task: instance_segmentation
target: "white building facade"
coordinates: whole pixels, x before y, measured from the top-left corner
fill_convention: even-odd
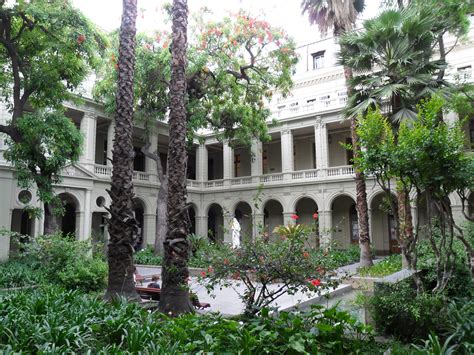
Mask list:
[[[251,147],[232,147],[217,140],[212,134],[206,135],[204,144],[195,144],[189,153],[188,168],[188,199],[192,206],[191,212],[192,232],[213,241],[231,242],[230,223],[235,214],[240,221],[243,236],[255,236],[263,227],[270,235],[275,226],[292,222],[292,214],[299,216],[297,222],[316,226],[313,213],[318,213],[318,233],[327,242],[332,241],[336,247],[346,248],[357,241],[358,228],[355,207],[356,196],[351,152],[346,150],[340,143],[350,143],[349,122],[342,119],[341,110],[348,100],[342,67],[336,65],[337,46],[331,38],[297,48],[301,57],[294,80],[293,94],[284,99],[276,97],[270,105],[273,119],[278,120],[278,125],[270,125],[269,130],[272,140],[265,143],[254,141]],[[67,105],[66,115],[77,125],[84,137],[83,152],[78,163],[65,169],[62,183],[54,188],[65,204],[65,215],[57,220],[62,231],[75,234],[78,239],[97,238],[107,234],[105,206],[111,203],[106,190],[109,186],[112,168],[110,160],[114,131],[113,120],[105,114],[101,105],[86,97],[82,106]],[[43,221],[30,219],[25,209],[28,204],[39,208],[34,189],[27,191],[17,187],[14,170],[3,157],[4,143],[0,139],[0,228],[34,236],[43,234]],[[154,243],[157,199],[159,183],[154,162],[143,155],[139,149],[144,145],[142,128],[136,127],[134,133],[135,159],[134,163],[135,213],[142,230],[142,246]],[[392,217],[382,208],[383,196],[375,181],[369,178],[367,184],[371,239],[376,252],[386,254],[398,250],[393,236]],[[457,45],[449,55],[449,75],[459,77],[463,80],[472,80],[474,63],[474,30],[472,26],[469,38]],[[164,164],[166,160],[169,127],[160,122],[151,140],[152,146],[158,150]],[[466,150],[474,149],[474,117],[466,125]],[[7,258],[10,247],[9,237],[0,235],[0,258]],[[460,215],[461,203],[452,195],[451,202],[455,214]],[[424,215],[423,208],[413,205],[412,213]],[[0,121],[5,121],[10,117],[4,109]],[[471,212],[474,205],[474,194],[470,193]]]

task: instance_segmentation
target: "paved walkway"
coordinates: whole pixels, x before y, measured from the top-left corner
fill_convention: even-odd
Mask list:
[[[208,302],[212,306],[206,310],[209,312],[219,312],[225,315],[237,315],[242,313],[244,309],[244,305],[239,297],[239,293],[242,294],[246,287],[243,284],[233,280],[230,287],[216,288],[210,296],[204,286],[198,283],[197,277],[190,277],[190,289],[197,294],[201,302]],[[299,292],[293,295],[285,294],[273,302],[272,306],[276,307],[280,310],[289,310],[299,306],[306,307],[312,304],[320,303],[329,294],[334,295],[347,292],[351,289],[351,285],[346,285],[340,284],[336,290],[325,290],[320,296],[316,293],[312,292],[305,293]],[[146,277],[145,286],[153,274],[161,275],[161,267],[146,267],[138,266],[137,268],[140,274]],[[280,285],[276,284],[270,287],[276,288]]]

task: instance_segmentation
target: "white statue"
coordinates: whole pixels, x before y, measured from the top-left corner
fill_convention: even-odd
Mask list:
[[[241,226],[238,220],[234,217],[232,221],[231,227],[232,235],[232,246],[235,250],[235,248],[240,248],[240,238]]]

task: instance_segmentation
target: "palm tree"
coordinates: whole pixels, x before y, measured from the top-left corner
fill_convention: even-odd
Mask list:
[[[123,11],[120,32],[120,38],[118,68],[118,80],[116,100],[115,131],[115,136],[113,148],[113,169],[110,192],[108,191],[112,201],[109,211],[111,217],[108,223],[110,238],[108,249],[108,262],[109,268],[108,283],[105,299],[111,299],[121,295],[129,298],[138,298],[133,281],[134,268],[133,261],[133,245],[138,233],[138,226],[133,214],[133,199],[134,195],[132,180],[134,152],[132,141],[134,106],[134,93],[133,89],[135,56],[136,21],[137,13],[137,0],[123,0]]]
[[[447,85],[441,76],[435,75],[446,67],[444,60],[432,60],[433,49],[438,37],[434,28],[436,20],[431,10],[416,10],[409,7],[400,10],[387,10],[374,19],[365,21],[362,31],[344,34],[341,39],[341,63],[353,69],[355,75],[350,82],[355,91],[350,95],[346,114],[355,117],[366,113],[369,108],[377,106],[391,119],[394,131],[396,132],[402,120],[416,119],[416,105],[423,99]],[[398,221],[396,230],[405,265],[410,266],[410,249],[413,245],[413,227],[408,190],[398,183],[397,190],[398,208],[393,202],[392,212]]]
[[[353,29],[358,15],[364,8],[364,0],[303,0],[301,6],[304,13],[308,13],[309,19],[311,24],[317,24],[321,33],[326,34],[329,29],[332,29],[334,36],[339,37],[343,34]],[[365,178],[362,171],[356,169],[355,173],[356,191],[356,208],[358,215],[359,230],[360,262],[360,266],[369,266],[373,265],[370,249],[369,220]],[[353,154],[355,160],[358,157],[360,148],[358,143],[359,141],[356,131],[357,125],[357,116],[351,116],[351,131]],[[348,95],[351,96],[352,92],[351,80],[353,75],[351,67],[344,65],[344,72],[348,90]]]
[[[160,310],[165,313],[175,315],[193,312],[193,307],[191,303],[187,286],[187,281],[189,274],[187,263],[189,256],[189,248],[187,240],[189,229],[189,218],[186,206],[187,193],[186,186],[186,164],[187,160],[186,141],[186,92],[187,88],[186,73],[187,29],[188,15],[187,0],[174,0],[172,10],[172,47],[170,91],[169,139],[168,156],[168,229],[164,245],[164,255],[162,276],[163,284],[160,300]]]

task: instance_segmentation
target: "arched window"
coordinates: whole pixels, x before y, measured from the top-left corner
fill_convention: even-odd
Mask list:
[[[358,217],[355,205],[354,203],[351,207],[350,212],[350,227],[351,243],[356,245],[359,241],[359,230]]]

